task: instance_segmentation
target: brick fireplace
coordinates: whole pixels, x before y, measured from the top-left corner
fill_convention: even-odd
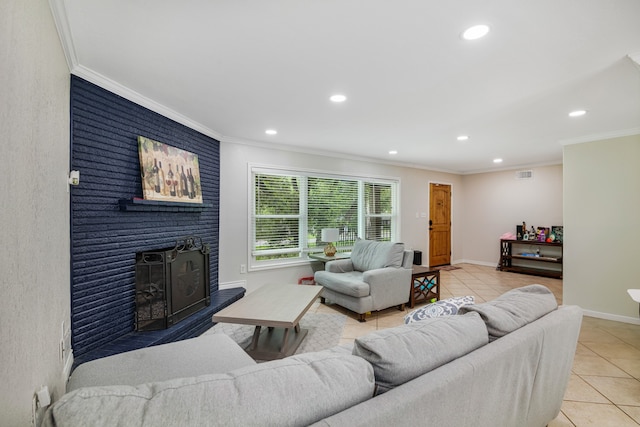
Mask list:
[[[71,312],[72,343],[76,365],[97,358],[137,348],[193,337],[212,326],[211,315],[244,295],[244,289],[218,290],[219,169],[220,165],[218,141],[75,76],[71,76],[71,169],[80,170],[80,185],[71,188]],[[186,236],[196,236],[209,246],[208,280],[210,304],[165,329],[150,331],[135,331],[136,303],[136,254],[171,247]],[[143,201],[137,141],[140,135],[195,153],[199,156],[203,204]]]

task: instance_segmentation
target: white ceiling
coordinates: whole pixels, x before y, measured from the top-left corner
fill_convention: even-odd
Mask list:
[[[224,141],[334,153],[451,172],[464,173],[562,163],[562,143],[640,132],[640,66],[627,56],[640,58],[640,0],[541,0],[535,1],[489,0],[395,0],[252,0],[50,0],[72,72],[196,127]],[[492,31],[483,39],[467,42],[459,36],[468,26],[487,23]],[[328,96],[340,92],[349,98],[342,104],[331,103]],[[567,114],[576,108],[589,111],[583,118],[569,118]],[[279,130],[275,137],[264,134],[268,127]],[[455,140],[461,134],[470,135],[466,143]],[[499,166],[491,162],[497,157],[505,159]]]

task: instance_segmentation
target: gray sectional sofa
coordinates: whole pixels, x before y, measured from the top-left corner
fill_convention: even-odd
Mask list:
[[[574,306],[557,307],[554,296],[544,286],[532,285],[508,292],[488,303],[462,307],[457,315],[432,318],[372,333],[356,340],[352,349],[341,347],[319,352],[303,354],[265,363],[256,363],[246,357],[242,349],[224,335],[212,334],[190,340],[188,345],[205,350],[184,352],[180,342],[97,360],[79,367],[72,373],[68,392],[47,411],[44,426],[368,426],[465,426],[484,427],[545,426],[558,415],[570,374],[582,317],[581,308]],[[154,381],[152,370],[164,372]]]

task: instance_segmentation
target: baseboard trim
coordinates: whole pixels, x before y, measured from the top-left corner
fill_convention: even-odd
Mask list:
[[[241,281],[236,281],[223,283],[219,283],[218,288],[220,290],[236,288],[241,287],[246,288],[246,280],[239,280]]]
[[[585,316],[597,318],[619,322],[623,323],[627,323],[631,324],[640,325],[640,318],[635,318],[631,317],[612,314],[583,309],[583,313]]]
[[[494,263],[481,261],[463,259],[461,260],[456,260],[451,262],[452,265],[465,263],[468,264],[478,265],[492,267],[497,267],[499,263],[497,262]]]

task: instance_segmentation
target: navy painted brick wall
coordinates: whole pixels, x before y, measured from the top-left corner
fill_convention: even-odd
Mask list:
[[[188,235],[198,236],[211,246],[210,264],[211,290],[212,296],[218,287],[219,163],[219,142],[75,76],[71,76],[71,143],[72,169],[80,170],[80,185],[71,189],[71,273],[72,334],[74,353],[77,358],[134,330],[135,252],[173,246],[178,239]],[[142,198],[142,194],[137,139],[141,135],[194,153],[199,156],[200,170],[204,203],[214,205],[199,212],[126,212],[119,209],[119,199]]]

